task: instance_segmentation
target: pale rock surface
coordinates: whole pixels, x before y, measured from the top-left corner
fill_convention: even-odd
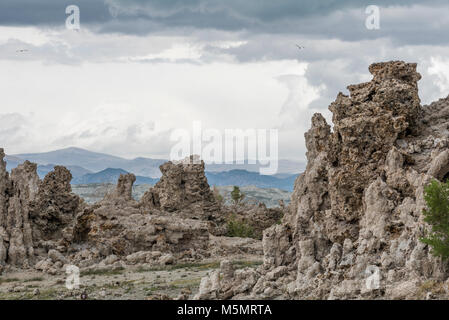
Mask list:
[[[262,241],[254,239],[249,238],[229,237],[221,236],[219,237],[211,235],[209,237],[209,253],[214,256],[224,256],[241,254],[258,255],[262,256],[263,254]]]
[[[181,161],[175,162],[169,161],[160,166],[162,176],[155,186],[146,192],[142,198],[140,203],[142,208],[150,213],[163,214],[178,217],[208,221],[218,224],[223,223],[223,218],[220,212],[220,207],[215,198],[207,181],[204,171],[204,162],[196,156],[192,156]]]
[[[448,278],[447,268],[439,259],[432,256],[430,248],[419,241],[427,227],[423,221],[422,211],[425,207],[423,188],[434,178],[442,180],[449,176],[449,155],[447,151],[449,144],[449,97],[424,107],[420,105],[417,82],[421,77],[416,71],[416,64],[394,61],[372,64],[369,69],[374,76],[370,82],[349,86],[349,97],[340,93],[329,108],[333,113],[333,130],[319,113],[313,116],[311,129],[305,134],[308,163],[306,171],[297,178],[289,209],[282,222],[265,230],[263,239],[264,265],[244,276],[235,274],[225,285],[231,298],[338,299],[396,299],[435,298],[435,293],[421,294],[425,283],[441,283]],[[220,296],[222,290],[213,291],[209,288],[196,298]],[[242,283],[254,286],[243,289]]]
[[[146,256],[151,252],[180,253],[193,250],[204,251],[208,248],[210,224],[206,221],[181,218],[176,216],[162,214],[158,211],[151,214],[132,198],[131,194],[132,186],[135,180],[135,175],[129,174],[120,176],[116,190],[106,196],[102,201],[86,209],[81,213],[77,215],[74,230],[74,238],[76,243],[86,243],[92,248],[98,250],[100,256],[105,257],[113,254],[123,258],[132,264],[146,262],[151,259]]]
[[[30,208],[30,204],[37,196],[39,183],[39,179],[36,172],[37,166],[27,161],[12,170],[10,176],[6,170],[6,165],[3,159],[5,155],[3,149],[0,149],[0,265],[4,265],[7,263],[13,266],[27,268],[33,264],[34,254],[32,231],[32,226],[29,218]]]
[[[47,174],[39,186],[36,198],[30,204],[30,218],[33,228],[33,237],[36,241],[36,245],[44,247],[48,249],[56,249],[63,250],[71,244],[72,240],[72,231],[75,217],[78,212],[82,211],[85,206],[81,198],[80,198],[72,192],[70,183],[72,176],[69,170],[61,166],[55,166],[54,170]]]

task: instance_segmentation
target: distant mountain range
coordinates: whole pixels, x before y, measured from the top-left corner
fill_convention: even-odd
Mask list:
[[[73,178],[71,184],[88,184],[109,183],[116,184],[121,174],[127,174],[128,172],[122,169],[109,168],[96,173],[88,173],[80,177]],[[159,179],[140,176],[136,176],[136,180],[135,185],[141,185],[143,184],[148,185],[152,185],[156,183]]]
[[[71,173],[73,177],[80,177],[89,174],[93,174],[92,171],[86,169],[82,167],[78,166],[68,165],[70,166],[66,166],[66,167]],[[47,174],[54,169],[55,165],[54,164],[50,164],[48,165],[38,165],[37,172],[40,178],[42,179]]]
[[[25,160],[12,156],[6,155],[4,159],[6,162],[6,169],[9,171],[13,168],[17,167],[18,165],[24,161]]]
[[[294,181],[298,175],[291,175],[285,178],[279,178],[272,176],[259,175],[259,173],[251,172],[244,170],[233,170],[229,171],[216,173],[214,172],[207,172],[205,173],[210,186],[255,186],[259,188],[274,188],[289,191],[293,190]],[[115,184],[121,174],[129,173],[122,169],[117,169],[109,168],[96,173],[88,173],[79,177],[74,177],[71,183],[75,185],[86,184],[101,184],[108,183]],[[154,185],[160,179],[140,176],[136,176],[136,180],[135,185]]]
[[[80,166],[74,165],[66,165],[66,168],[71,171],[73,177],[79,177],[93,172]],[[26,160],[19,158],[15,156],[8,156],[8,154],[5,158],[6,164],[6,170],[10,171]],[[37,172],[40,178],[43,178],[48,173],[54,169],[55,164],[38,164]],[[28,160],[37,163],[39,163],[32,160]]]
[[[209,183],[209,185],[224,186],[236,185],[237,186],[255,186],[259,188],[275,188],[289,191],[293,191],[294,182],[297,176],[296,174],[292,175],[282,178],[274,177],[276,176],[260,175],[259,173],[246,171],[247,170],[229,170],[231,171],[219,172],[206,172],[206,176]]]
[[[246,160],[245,164],[206,164],[206,171],[213,172],[220,172],[234,170],[245,170],[251,172],[259,172],[260,167],[265,167],[258,164],[248,164]],[[297,161],[288,160],[282,159],[278,159],[278,167],[276,176],[281,175],[288,175],[297,174],[305,170],[305,163]]]
[[[124,170],[140,176],[151,177],[160,177],[161,173],[160,174],[159,166],[167,161],[162,159],[140,158],[136,158],[131,160],[106,154],[94,152],[78,148],[68,148],[64,149],[42,153],[18,154],[12,157],[27,160],[44,165],[53,164],[62,165],[67,167],[72,166],[78,166],[90,171],[91,172],[98,172],[110,168],[120,168]]]
[[[42,178],[57,165],[63,165],[71,171],[73,177],[72,184],[111,183],[116,183],[121,173],[133,172],[136,176],[136,185],[143,184],[155,184],[161,175],[159,166],[168,160],[139,157],[131,160],[102,153],[93,152],[78,148],[67,148],[50,152],[9,155],[5,157],[7,164],[7,170],[11,170],[24,161],[28,160],[38,164],[37,174]],[[278,174],[271,176],[259,174],[260,165],[256,164],[206,164],[206,175],[210,185],[224,186],[228,185],[247,186],[255,186],[261,188],[276,188],[291,191],[297,174],[304,170],[304,163],[288,160],[278,160]]]
[[[120,168],[127,171],[141,176],[157,178],[161,176],[159,166],[168,160],[162,159],[156,159],[139,157],[131,160],[102,153],[93,152],[78,148],[69,148],[43,153],[35,153],[11,155],[8,156],[12,161],[18,164],[22,161],[27,160],[43,165],[57,164],[58,165],[81,167],[92,172],[98,172],[110,168]],[[206,171],[215,172],[219,172],[239,169],[254,172],[259,172],[260,164],[245,164],[206,164]],[[302,162],[282,159],[278,161],[278,174],[295,174],[304,171],[306,165]]]

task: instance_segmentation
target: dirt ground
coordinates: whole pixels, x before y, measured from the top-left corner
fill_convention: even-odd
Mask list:
[[[212,260],[199,263],[180,264],[161,267],[130,266],[124,269],[111,271],[81,271],[79,288],[70,290],[66,288],[66,274],[51,275],[36,271],[9,272],[0,276],[0,300],[10,299],[19,300],[25,299],[38,300],[71,300],[78,299],[111,300],[119,299],[121,300],[174,299],[182,295],[186,297],[192,297],[198,290],[201,279],[210,271],[219,268],[220,261]],[[245,257],[245,259],[229,259],[233,262],[236,269],[248,267],[255,268],[261,264],[260,257],[252,258]]]

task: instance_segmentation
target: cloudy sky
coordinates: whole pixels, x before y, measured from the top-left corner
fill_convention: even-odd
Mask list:
[[[449,4],[447,0],[408,1],[304,0],[146,0],[1,0],[0,5],[0,65],[1,71],[0,144],[8,153],[39,152],[74,146],[131,158],[136,156],[167,157],[174,142],[169,141],[171,132],[178,128],[192,129],[192,121],[201,121],[202,128],[231,129],[279,129],[279,154],[281,158],[304,159],[305,152],[303,135],[310,125],[311,114],[319,111],[330,121],[328,106],[341,90],[345,94],[347,85],[369,80],[368,65],[373,62],[397,59],[419,63],[421,100],[424,105],[449,94]],[[380,30],[370,30],[364,25],[368,15],[365,10],[368,5],[380,6]],[[66,8],[76,4],[80,10],[80,30],[66,29]],[[299,51],[295,44],[305,47]]]

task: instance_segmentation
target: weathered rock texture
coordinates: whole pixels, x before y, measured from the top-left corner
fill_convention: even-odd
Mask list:
[[[77,215],[74,231],[74,241],[78,243],[87,243],[93,248],[99,251],[100,256],[105,257],[112,254],[122,257],[141,251],[146,252],[159,251],[167,253],[181,254],[186,251],[192,251],[206,252],[209,242],[209,223],[205,221],[184,218],[167,214],[160,210],[149,211],[147,206],[142,205],[133,199],[131,194],[135,176],[130,174],[120,176],[116,190],[106,195],[104,199],[98,203],[85,209],[82,213]],[[164,191],[159,185],[158,189],[163,195]],[[168,186],[173,190],[177,186]]]
[[[39,180],[36,171],[37,166],[27,161],[12,170],[10,177],[5,170],[5,164],[3,160],[4,154],[3,150],[0,150],[1,163],[0,168],[0,206],[2,210],[0,213],[0,237],[3,241],[0,241],[0,264],[8,263],[14,266],[23,267],[28,267],[30,263],[29,259],[33,257],[34,252],[33,247],[32,232],[29,217],[29,204],[36,198]]]
[[[5,265],[23,268],[32,267],[51,274],[63,272],[63,267],[72,262],[84,268],[121,268],[124,263],[169,264],[178,261],[192,261],[215,255],[261,254],[261,241],[250,239],[232,239],[211,236],[225,232],[226,225],[224,209],[217,201],[207,182],[204,172],[204,163],[193,156],[181,162],[168,162],[161,166],[163,176],[158,184],[147,192],[139,203],[132,198],[132,188],[136,178],[133,174],[121,175],[115,189],[94,205],[86,205],[82,199],[72,193],[70,182],[72,178],[70,171],[59,165],[40,182],[36,172],[37,166],[27,161],[8,174],[1,149],[0,154],[0,273]],[[261,218],[268,210],[262,206],[249,209],[251,219]],[[269,225],[269,218],[263,217],[259,224],[261,230]]]
[[[118,180],[116,188],[113,192],[106,195],[102,203],[107,202],[114,205],[125,204],[129,202],[134,202],[132,195],[132,189],[133,185],[136,180],[135,174],[121,174]]]
[[[176,253],[191,250],[206,251],[209,242],[208,223],[203,221],[158,215],[143,214],[138,207],[126,206],[120,207],[109,205],[101,205],[89,208],[77,216],[77,223],[75,227],[75,241],[86,242],[100,251],[101,256],[105,257],[111,254],[119,256],[125,256],[140,251],[158,251]]]
[[[8,252],[7,251],[9,236],[6,230],[6,221],[8,206],[9,195],[11,187],[9,179],[9,175],[6,169],[6,164],[4,160],[5,155],[3,149],[0,149],[0,273],[3,268],[2,265],[4,265],[6,261]]]
[[[174,162],[169,161],[160,166],[162,176],[156,185],[143,195],[141,201],[142,207],[149,210],[157,210],[169,213],[173,216],[212,221],[216,221],[220,220],[221,215],[219,211],[219,206],[211,190],[204,172],[204,162],[199,160],[194,155],[182,161]]]
[[[55,166],[54,170],[46,175],[40,185],[36,199],[30,203],[30,216],[33,226],[33,237],[38,246],[47,248],[46,250],[57,248],[64,251],[70,244],[72,240],[72,231],[75,219],[75,215],[83,209],[84,205],[81,199],[71,191],[71,187],[70,183],[72,176],[69,170],[61,166]]]
[[[447,279],[446,266],[438,259],[432,256],[428,247],[419,241],[426,227],[422,214],[424,206],[423,189],[433,178],[444,179],[449,171],[449,97],[426,107],[420,107],[417,82],[420,78],[415,65],[397,61],[372,64],[369,69],[374,76],[370,82],[348,87],[350,96],[340,94],[329,107],[333,114],[333,131],[320,114],[313,115],[311,129],[305,134],[308,163],[306,171],[297,178],[291,203],[281,225],[272,226],[263,232],[264,265],[255,271],[231,276],[232,272],[227,272],[227,281],[215,275],[203,281],[203,291],[196,298],[247,297],[313,299],[386,299],[425,298],[424,283],[441,283]],[[447,297],[447,293],[440,290],[439,294]]]
[[[28,267],[34,264],[36,249],[43,249],[43,242],[47,241],[46,246],[58,247],[64,239],[62,230],[74,222],[74,215],[79,206],[81,200],[75,195],[71,193],[70,184],[71,176],[69,171],[62,167],[57,167],[45,177],[44,181],[40,181],[36,171],[37,165],[26,161],[11,171],[10,177],[5,169],[5,164],[3,160],[4,152],[0,150],[0,239],[0,264],[8,264],[18,267]]]

